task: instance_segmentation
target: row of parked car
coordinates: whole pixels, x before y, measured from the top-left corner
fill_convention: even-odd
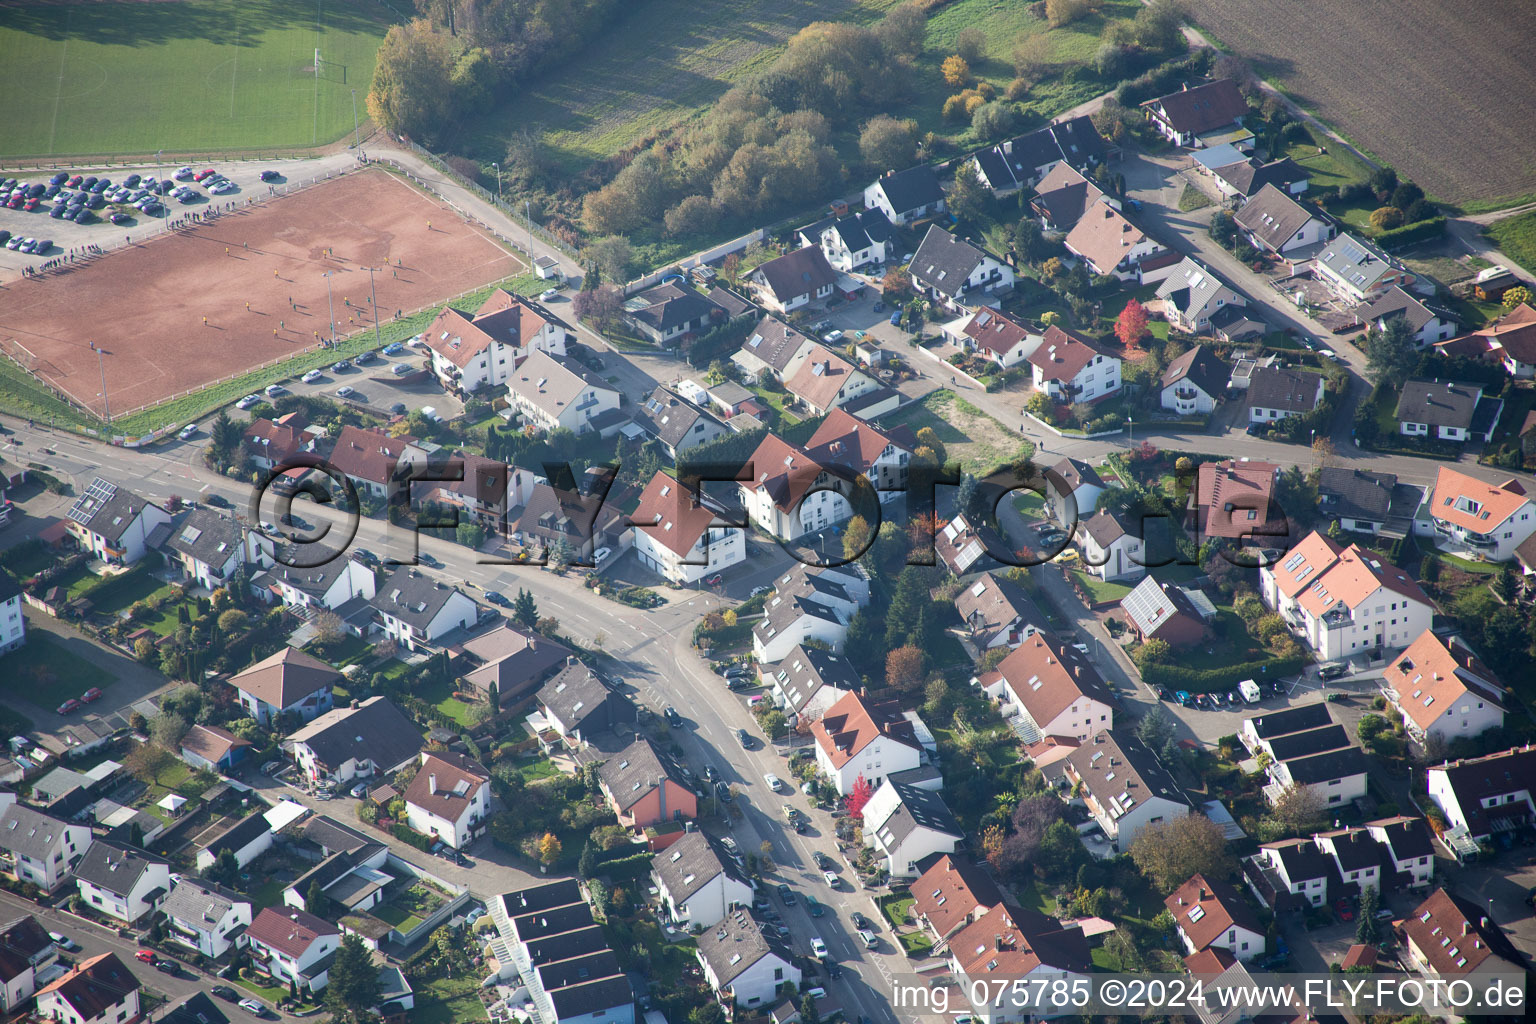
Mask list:
[[[65,701],[56,709],[58,714],[67,715],[79,710],[86,705],[93,703],[103,696],[102,690],[93,686],[78,698],[72,698]]]
[[[11,231],[0,229],[0,245],[4,245],[7,250],[37,255],[44,254],[52,248],[53,244],[51,239],[39,239],[17,235],[13,236]]]

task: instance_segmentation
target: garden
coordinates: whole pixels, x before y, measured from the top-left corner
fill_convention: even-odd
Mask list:
[[[6,657],[7,674],[15,685],[15,692],[41,707],[50,710],[92,688],[106,689],[116,681],[116,676],[71,650],[71,646],[85,648],[84,641],[62,639],[40,629],[29,630],[26,644]]]

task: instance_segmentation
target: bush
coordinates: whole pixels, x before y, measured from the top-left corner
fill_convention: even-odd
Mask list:
[[[1274,658],[1207,669],[1193,669],[1179,664],[1150,664],[1143,671],[1144,680],[1150,685],[1166,687],[1171,690],[1183,690],[1193,693],[1207,693],[1216,690],[1225,690],[1245,679],[1274,678],[1299,671],[1308,659],[1300,655],[1286,658]]]
[[[398,822],[391,827],[391,834],[403,841],[424,852],[430,851],[434,841],[430,838],[414,831],[405,824]]]
[[[1386,249],[1396,248],[1442,236],[1446,229],[1446,217],[1436,216],[1430,219],[1383,231],[1373,237],[1375,243]]]

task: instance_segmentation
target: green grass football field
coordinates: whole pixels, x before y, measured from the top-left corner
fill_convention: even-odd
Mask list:
[[[361,118],[379,44],[394,14],[378,0],[171,0],[164,2],[77,0],[60,4],[0,5],[0,93],[8,97],[6,117],[0,119],[0,158],[23,157],[304,147],[332,142],[353,130],[353,89]],[[323,60],[318,78],[313,67],[317,45]]]

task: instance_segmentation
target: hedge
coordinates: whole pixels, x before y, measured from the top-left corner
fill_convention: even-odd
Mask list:
[[[1437,216],[1412,224],[1383,231],[1370,238],[1374,243],[1385,249],[1392,249],[1427,240],[1441,237],[1446,232],[1446,217]]]
[[[1173,664],[1150,664],[1143,673],[1143,678],[1149,685],[1166,687],[1171,690],[1183,690],[1192,693],[1207,693],[1217,690],[1226,690],[1244,679],[1275,678],[1298,671],[1308,662],[1304,656],[1297,655],[1287,658],[1273,658],[1208,669],[1193,669],[1186,666]]]
[[[424,852],[429,852],[435,840],[414,831],[407,824],[396,822],[391,828],[391,833],[394,837],[403,841]]]

